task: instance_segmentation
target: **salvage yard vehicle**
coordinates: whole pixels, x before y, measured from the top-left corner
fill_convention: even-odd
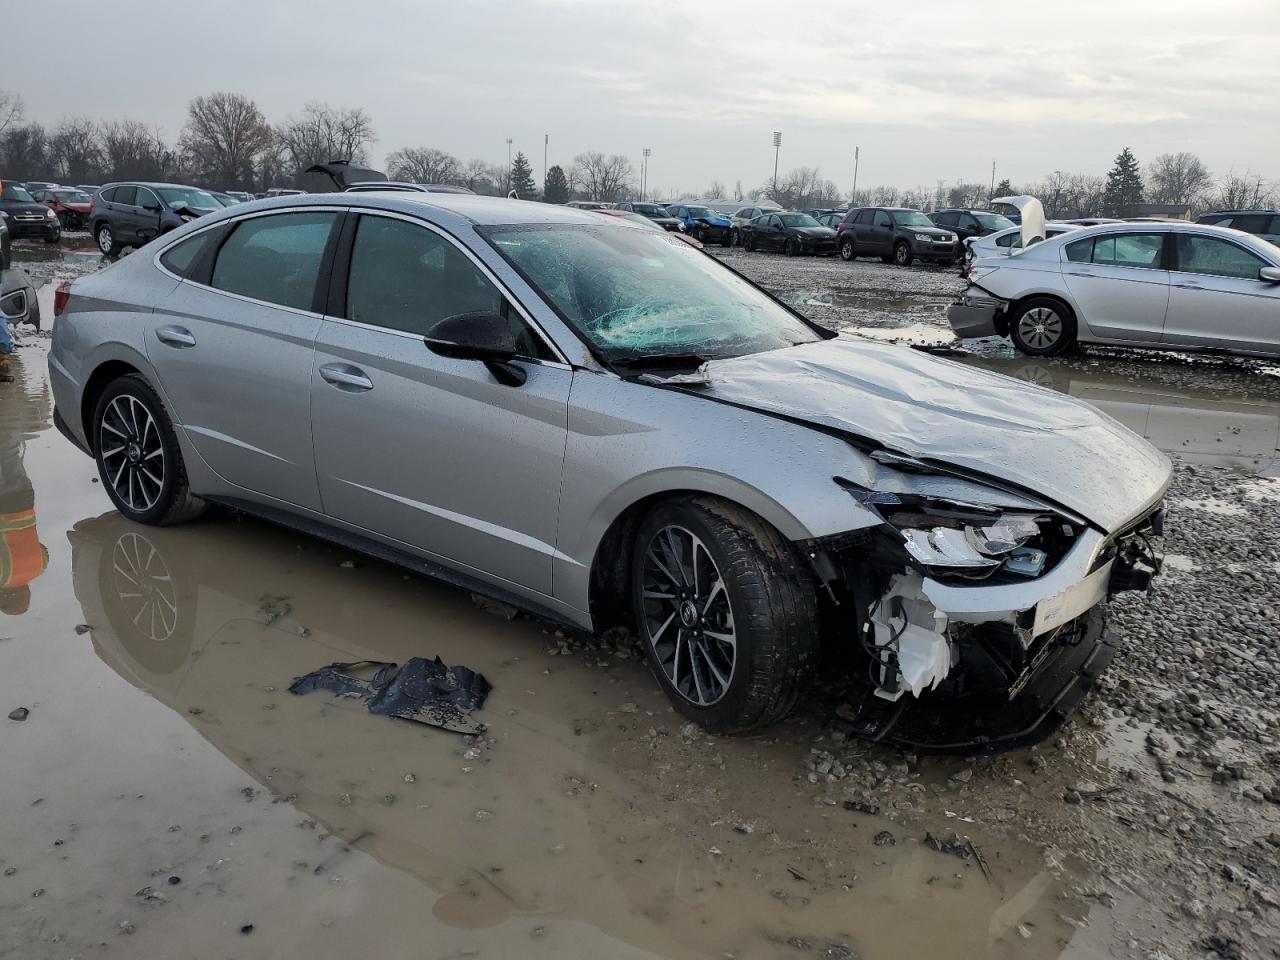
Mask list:
[[[1213,350],[1249,355],[1280,356],[1280,249],[1253,235],[1227,228],[1170,221],[1158,224],[1110,223],[1053,236],[1015,254],[975,260],[968,273],[969,287],[947,313],[957,337],[1008,336],[1021,352],[1037,356],[1059,355],[1078,343],[1098,343],[1171,350]]]
[[[671,216],[666,208],[655,203],[643,202],[623,202],[616,205],[617,210],[633,213],[644,216],[663,229],[672,232],[684,232],[684,225],[676,218]]]
[[[94,197],[89,217],[91,231],[99,249],[106,256],[117,256],[124,247],[138,247],[196,218],[225,209],[209,192],[193,187],[168,183],[128,182],[108,184]]]
[[[917,259],[946,263],[957,258],[957,239],[954,233],[936,226],[920,211],[904,208],[882,207],[867,207],[850,209],[837,229],[836,242],[841,258],[847,261],[863,256],[879,256],[883,262],[907,266]]]
[[[937,211],[929,215],[931,222],[941,228],[955,232],[959,241],[957,256],[963,256],[964,246],[968,240],[983,237],[1009,229],[1016,225],[1007,217],[991,211],[949,208]]]
[[[664,232],[669,232],[683,242],[699,250],[704,250],[704,243],[685,233],[683,229],[672,231],[668,230],[656,221],[643,214],[622,209],[622,204],[617,208],[604,209],[589,211],[595,214],[636,224],[639,227],[653,231]]]
[[[739,232],[742,245],[746,251],[765,250],[778,250],[790,256],[805,254],[831,254],[835,252],[835,230],[821,225],[812,216],[802,213],[784,212],[763,215],[740,227]]]
[[[980,237],[971,238],[964,241],[965,255],[970,261],[992,256],[1007,256],[1023,248],[1022,228],[1018,226],[1011,226],[1007,229]],[[1080,229],[1078,225],[1062,223],[1050,222],[1046,224],[1046,237],[1058,236],[1064,233]]]
[[[1115,651],[1103,632],[1105,602],[1114,592],[1146,588],[1157,567],[1147,539],[1159,532],[1171,465],[1159,451],[1090,406],[1053,392],[912,350],[838,334],[811,322],[724,265],[666,234],[565,207],[466,195],[355,193],[290,198],[238,206],[183,226],[154,246],[60,289],[49,362],[57,428],[96,462],[105,490],[126,519],[160,525],[197,518],[211,503],[227,505],[442,578],[586,631],[627,624],[637,633],[656,679],[682,714],[717,732],[748,731],[788,714],[818,670],[820,642],[853,660],[859,734],[928,748],[989,750],[1040,739],[1059,724]]]
[[[34,192],[32,195],[35,200],[53,211],[63,230],[76,230],[84,228],[92,205],[92,196],[77,189],[61,187]]]
[[[705,206],[686,204],[676,204],[669,208],[670,214],[680,222],[687,233],[703,243],[718,243],[723,246],[730,246],[732,242],[732,222],[729,217],[717,213]]]
[[[1274,244],[1280,244],[1280,212],[1272,210],[1227,210],[1203,214],[1197,219],[1196,223],[1227,227],[1256,235]]]
[[[37,202],[26,188],[12,181],[0,181],[0,217],[5,220],[11,240],[39,239],[51,244],[58,243],[61,238],[61,225],[56,214],[48,207]]]

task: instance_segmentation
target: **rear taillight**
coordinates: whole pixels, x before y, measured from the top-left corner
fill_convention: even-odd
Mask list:
[[[71,281],[63,281],[56,287],[54,295],[54,318],[59,317],[65,310],[70,298]]]

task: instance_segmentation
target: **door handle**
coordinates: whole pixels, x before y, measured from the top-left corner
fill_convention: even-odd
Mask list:
[[[164,326],[156,329],[156,336],[162,343],[177,348],[187,348],[196,346],[196,339],[187,329],[177,326]]]
[[[1083,277],[1091,277],[1096,276],[1090,272],[1084,271],[1069,271],[1068,275],[1072,276]]]
[[[324,380],[338,388],[350,392],[361,392],[373,389],[373,383],[363,371],[356,367],[345,364],[325,364],[318,369]]]
[[[1173,286],[1178,288],[1189,289],[1203,289],[1200,283],[1189,282],[1174,283]]]

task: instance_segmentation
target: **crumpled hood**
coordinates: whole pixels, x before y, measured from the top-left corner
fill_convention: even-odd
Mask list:
[[[1118,529],[1154,503],[1168,485],[1172,468],[1167,458],[1151,444],[1094,407],[1056,391],[910,349],[842,336],[833,340],[708,363],[709,384],[700,394],[856,435],[898,452],[971,470],[1023,488],[1078,513],[1109,532]]]
[[[690,218],[696,221],[704,222],[712,226],[719,226],[723,227],[731,225],[731,220],[727,217],[716,215],[701,217],[696,217]]]

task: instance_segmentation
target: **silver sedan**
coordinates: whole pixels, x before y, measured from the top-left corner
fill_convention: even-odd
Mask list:
[[[1062,234],[1008,255],[975,260],[967,275],[971,285],[947,315],[959,337],[1008,336],[1022,353],[1040,356],[1061,354],[1077,343],[1100,343],[1173,350],[1219,350],[1249,355],[1280,356],[1280,248],[1246,232],[1192,223],[1126,223],[1121,221]]]
[[[481,591],[582,630],[626,625],[638,635],[654,674],[681,712],[717,732],[750,729],[785,716],[818,670],[821,642],[851,662],[861,734],[922,744],[1013,744],[1045,735],[1080,695],[1114,651],[1101,629],[1104,601],[1117,590],[1145,588],[1155,569],[1145,538],[1158,531],[1170,464],[1151,445],[1091,407],[1048,390],[904,349],[837,335],[808,321],[715,259],[672,236],[560,206],[463,195],[372,192],[285,198],[238,205],[180,228],[72,287],[54,327],[50,364],[59,429],[96,460],[105,488],[124,517],[154,525],[192,519],[214,503],[262,516]],[[961,698],[956,718],[982,717],[975,731],[918,719]]]

